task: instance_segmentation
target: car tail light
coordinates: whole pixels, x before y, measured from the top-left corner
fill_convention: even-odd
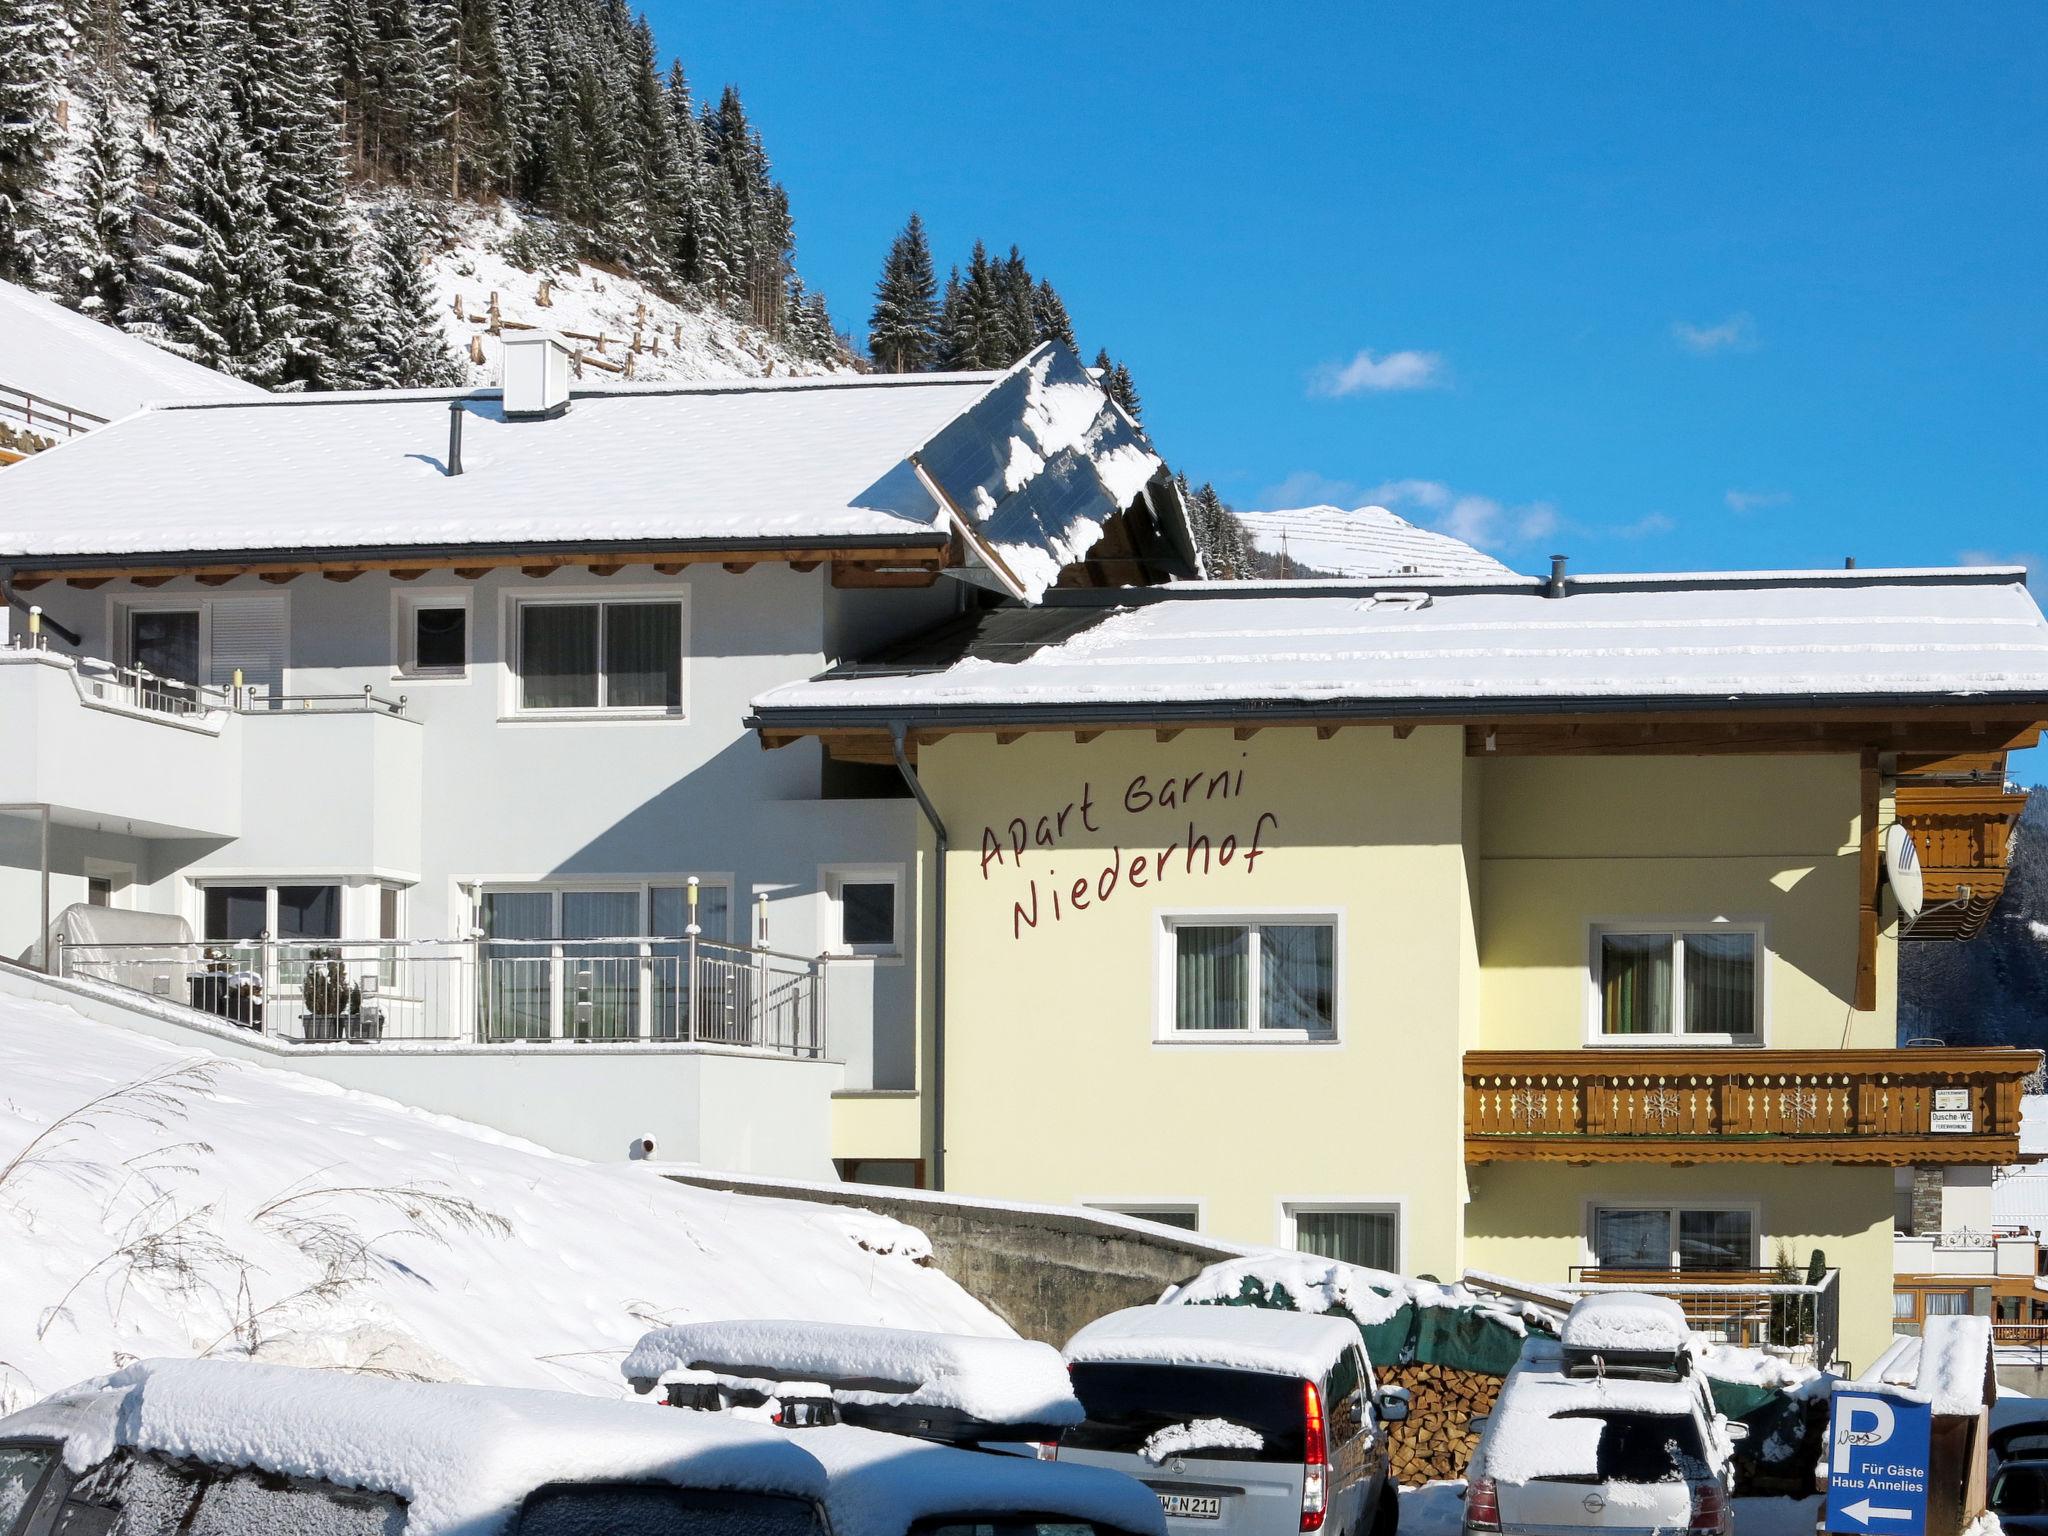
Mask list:
[[[1491,1476],[1481,1476],[1470,1480],[1465,1497],[1464,1529],[1469,1532],[1500,1532],[1500,1519],[1497,1484]]]
[[[1691,1483],[1691,1507],[1690,1530],[1694,1532],[1720,1532],[1726,1524],[1727,1510],[1725,1494],[1719,1482],[1713,1479],[1697,1479]]]
[[[1323,1527],[1327,1509],[1328,1485],[1327,1443],[1322,1403],[1318,1389],[1314,1382],[1304,1382],[1304,1476],[1302,1506],[1299,1528],[1303,1532],[1317,1532]]]

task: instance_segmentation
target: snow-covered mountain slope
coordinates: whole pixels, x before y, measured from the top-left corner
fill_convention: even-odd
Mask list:
[[[452,351],[468,366],[473,384],[495,386],[501,381],[497,338],[489,326],[491,295],[497,294],[499,319],[547,328],[568,336],[585,354],[632,369],[628,376],[591,364],[583,370],[585,379],[706,380],[850,371],[801,358],[719,309],[681,304],[661,297],[637,278],[576,261],[551,262],[544,254],[552,238],[552,226],[505,203],[489,210],[459,203],[434,210],[447,227],[445,244],[433,257],[431,279],[440,299],[439,314]],[[589,337],[608,337],[603,349]],[[549,303],[540,302],[544,283]]]
[[[1245,512],[1237,514],[1261,555],[1284,559],[1291,575],[1316,573],[1361,579],[1406,574],[1445,576],[1500,576],[1512,574],[1508,567],[1461,540],[1413,524],[1384,507],[1373,505],[1346,510],[1332,505]]]
[[[624,1394],[618,1362],[646,1328],[697,1319],[805,1318],[1004,1336],[1001,1321],[921,1259],[930,1247],[915,1229],[861,1211],[694,1190],[635,1164],[586,1164],[477,1127],[298,1075],[193,1053],[96,1023],[56,1003],[0,998],[0,1412],[139,1356],[241,1356],[413,1376]]]

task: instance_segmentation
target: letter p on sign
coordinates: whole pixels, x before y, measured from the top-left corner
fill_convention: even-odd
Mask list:
[[[1849,1469],[1852,1447],[1884,1444],[1891,1439],[1895,1426],[1895,1416],[1891,1405],[1883,1399],[1871,1397],[1844,1398],[1838,1413],[1832,1467],[1833,1473],[1843,1473]]]

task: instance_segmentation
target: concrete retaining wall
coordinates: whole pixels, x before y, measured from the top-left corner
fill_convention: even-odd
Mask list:
[[[935,1265],[1026,1337],[1060,1345],[1084,1324],[1115,1309],[1155,1302],[1167,1287],[1185,1281],[1211,1263],[1243,1256],[1248,1250],[1145,1221],[1067,1208],[1025,1206],[960,1196],[873,1186],[786,1181],[689,1170],[666,1170],[676,1180],[710,1189],[858,1207],[903,1221],[925,1232],[933,1244]]]

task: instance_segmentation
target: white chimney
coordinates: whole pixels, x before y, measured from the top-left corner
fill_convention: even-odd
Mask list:
[[[501,380],[503,413],[508,420],[539,419],[557,416],[568,410],[571,353],[567,341],[551,331],[537,330],[501,334],[500,340],[502,360]]]

